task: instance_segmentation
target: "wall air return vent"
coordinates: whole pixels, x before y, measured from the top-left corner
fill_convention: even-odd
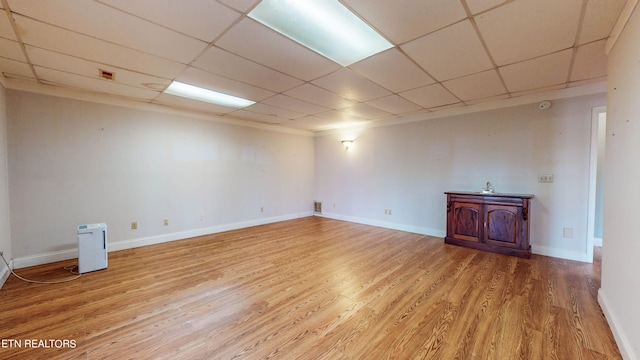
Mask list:
[[[318,214],[322,214],[322,202],[316,201],[314,201],[314,213]]]
[[[109,80],[114,80],[115,74],[112,72],[101,69],[99,71],[99,76],[104,79]]]

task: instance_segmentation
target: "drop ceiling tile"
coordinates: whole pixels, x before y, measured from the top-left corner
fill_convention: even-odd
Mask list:
[[[18,15],[13,15],[19,27],[23,29],[22,39],[25,44],[31,45],[77,57],[165,78],[174,78],[185,66],[179,63],[120,46],[53,26]]]
[[[607,75],[607,68],[608,60],[605,49],[606,40],[599,41],[579,46],[576,53],[572,69],[570,80],[575,81],[601,77]]]
[[[366,102],[367,104],[392,114],[403,114],[421,110],[422,108],[414,103],[407,100],[395,94]]]
[[[37,86],[41,84],[33,75],[29,76],[25,76],[7,73],[5,73],[5,77],[8,79],[15,79],[21,82],[22,83],[29,83],[33,85]]]
[[[281,92],[303,84],[303,81],[263,66],[216,47],[211,47],[195,61],[191,64],[198,68],[226,77],[230,78],[276,92]]]
[[[330,128],[333,122],[331,120],[320,118],[313,116],[306,116],[306,117],[294,120],[289,120],[285,122],[281,123],[281,125],[290,128],[309,131],[318,131],[325,130]]]
[[[313,114],[330,110],[330,109],[325,107],[294,98],[286,95],[278,94],[261,102],[264,104],[271,105],[294,111],[301,113],[308,114]]]
[[[567,88],[566,82],[561,84],[540,88],[525,90],[519,92],[515,92],[511,93],[512,98],[513,97],[517,97],[529,95],[534,94],[539,94],[551,91],[559,90]]]
[[[233,10],[226,6],[214,1],[190,0],[153,0],[152,4],[145,1],[117,0],[100,0],[101,2],[117,8],[128,13],[175,30],[182,33],[210,43],[242,15],[238,12]]]
[[[371,121],[362,120],[347,116],[343,116],[338,118],[333,119],[332,124],[331,122],[330,128],[334,129],[339,128],[344,128],[358,126],[362,126],[371,123]],[[337,146],[343,146],[343,145],[337,142]]]
[[[10,23],[9,19],[5,11],[1,11],[0,14],[0,37],[12,40],[16,40],[17,41],[13,28]]]
[[[314,116],[325,119],[341,122],[361,122],[367,120],[363,118],[340,110],[331,110],[326,112],[315,114]]]
[[[470,21],[464,21],[413,41],[402,46],[403,50],[432,76],[438,80],[442,81],[475,73],[490,69],[493,66],[480,41]]]
[[[171,80],[161,78],[117,68],[57,53],[40,48],[36,48],[26,45],[30,60],[33,64],[38,66],[80,75],[91,78],[101,79],[99,73],[101,69],[107,71],[114,73],[114,82],[120,84],[161,91],[171,83]]]
[[[447,81],[442,84],[459,98],[466,101],[490,97],[506,93],[506,90],[503,85],[496,70],[491,69],[487,71]]]
[[[342,128],[358,126],[363,126],[367,124],[371,123],[371,121],[360,120],[346,117],[348,118],[346,118],[342,120],[339,119],[334,121],[331,126],[333,128]]]
[[[465,0],[472,14],[477,14],[508,2],[508,0]]]
[[[572,87],[589,85],[590,84],[602,82],[606,82],[607,80],[607,76],[603,76],[601,77],[588,79],[586,80],[573,81],[568,84],[568,87]]]
[[[20,45],[17,41],[13,41],[8,39],[0,38],[0,57],[6,58],[22,62],[27,62],[25,58],[24,54]]]
[[[396,48],[392,48],[384,52],[375,55],[350,66],[350,68],[389,90],[395,93],[435,83],[433,79]]]
[[[308,83],[305,84],[285,92],[284,94],[295,98],[316,104],[332,109],[339,109],[354,105],[354,102],[329,91]]]
[[[430,112],[434,112],[438,111],[451,109],[454,108],[459,108],[465,106],[465,104],[461,102],[457,102],[459,103],[448,104],[435,107],[429,109]]]
[[[350,119],[345,120],[337,119],[322,118],[315,116],[308,116],[306,117],[286,122],[281,125],[312,131],[320,131],[338,128],[358,125],[362,125],[367,123],[366,121]],[[342,146],[338,142],[338,146]]]
[[[160,92],[120,84],[102,79],[90,78],[78,75],[41,67],[33,66],[40,79],[47,82],[66,86],[74,88],[109,94],[119,96],[129,97],[135,99],[148,101],[154,99]]]
[[[399,95],[427,109],[457,103],[460,101],[448,91],[440,84],[434,84],[400,93]]]
[[[517,0],[475,17],[475,21],[486,44],[496,64],[500,66],[547,54],[572,47],[575,39],[581,12],[582,0]]]
[[[512,92],[517,92],[553,86],[567,82],[570,64],[573,52],[571,48],[564,51],[559,52],[539,58],[498,68],[501,74],[509,91]]]
[[[250,85],[246,84],[198,69],[196,68],[190,67],[176,78],[177,81],[197,86],[235,96],[255,101],[260,101],[276,94],[273,92]]]
[[[389,91],[376,84],[367,78],[363,77],[348,69],[344,68],[313,81],[313,84],[335,93],[345,98],[361,102],[390,95]]]
[[[176,61],[187,64],[206,48],[206,43],[122,12],[94,1],[49,0],[45,1],[33,0],[22,0],[16,1],[10,0],[10,6],[12,10],[23,15],[93,37]]]
[[[265,115],[272,117],[276,117],[282,119],[278,122],[281,122],[287,120],[300,118],[305,116],[306,114],[299,112],[294,111],[262,103],[257,103],[242,109],[248,112],[260,114]]]
[[[344,3],[385,36],[396,44],[401,44],[449,25],[467,17],[466,13],[460,1],[442,0],[418,1],[414,0],[398,0],[394,1],[382,0],[370,0],[366,1],[356,0],[345,0]]]
[[[246,58],[250,58],[263,65],[297,78],[307,81],[314,79],[340,68],[338,64],[289,39],[249,18],[245,18],[226,33],[217,41],[216,45],[233,53]]]
[[[368,120],[379,119],[391,115],[390,113],[363,103],[360,103],[353,106],[342,109],[339,111],[345,114],[353,116],[359,118]]]
[[[29,65],[25,63],[13,60],[0,57],[0,74],[3,74],[8,77],[14,77],[12,75],[17,75],[22,77],[35,78],[33,73]]]
[[[24,41],[28,56],[43,79],[42,83],[78,88],[95,93],[118,94],[143,101],[227,117],[315,131],[396,117],[421,119],[417,114],[587,84],[606,80],[606,61],[599,49],[626,0],[401,0],[394,2],[383,0],[340,0],[389,39],[403,41],[394,48],[344,68],[245,16],[260,0],[138,0],[134,1],[118,0],[71,1],[67,0],[7,0],[1,3],[15,5],[12,15]],[[170,80],[179,77],[230,90],[226,93],[262,100],[251,109],[239,110],[158,93]],[[38,85],[24,55],[14,46],[16,38],[6,11],[0,11],[0,73],[14,81],[30,81]],[[499,72],[512,91],[507,96],[493,67],[504,55],[524,58],[499,65]],[[97,68],[116,72],[116,82],[97,79]],[[573,57],[561,53],[572,46],[574,41],[583,45],[573,49]],[[488,68],[475,69],[485,58],[490,59]],[[465,7],[479,26],[470,26]],[[478,48],[498,51],[489,57]],[[331,77],[335,74],[346,75],[344,80]],[[415,54],[404,49],[413,45]],[[529,75],[540,69],[543,75]],[[200,44],[191,50],[189,43]],[[430,59],[441,54],[442,60]],[[185,46],[180,39],[190,39]],[[199,69],[185,65],[185,60]],[[179,46],[166,46],[179,41]],[[416,54],[426,59],[409,57]]]
[[[473,100],[468,101],[464,102],[468,105],[471,105],[486,102],[501,100],[507,99],[510,97],[507,93],[502,95],[492,96],[484,98]]]
[[[625,4],[626,0],[588,0],[587,5],[579,37],[578,44],[583,44],[597,40],[604,39],[608,37],[620,14]]]
[[[284,117],[279,116],[275,113],[265,113],[253,112],[245,110],[238,110],[226,116],[239,119],[255,121],[263,123],[273,124],[277,124],[285,122],[291,120]]]
[[[195,100],[187,98],[164,93],[160,93],[154,100],[153,103],[155,103],[170,106],[174,106],[190,110],[198,110],[210,113],[217,114],[226,114],[237,110],[236,108],[232,108],[209,103]]]
[[[219,0],[219,2],[227,5],[243,13],[247,12],[258,4],[261,0]]]

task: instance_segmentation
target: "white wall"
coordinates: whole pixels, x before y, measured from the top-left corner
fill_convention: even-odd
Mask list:
[[[638,258],[640,251],[640,242],[636,232],[639,219],[638,204],[640,204],[640,165],[637,158],[640,153],[640,102],[638,96],[640,91],[640,12],[637,7],[609,56],[608,76],[606,161],[603,235],[604,239],[602,263],[602,286],[599,293],[599,300],[625,359],[640,359],[640,262]]]
[[[13,249],[16,268],[76,256],[76,228],[79,224],[107,222],[111,250],[172,240],[229,229],[311,215],[313,188],[313,136],[285,133],[231,125],[200,119],[8,90],[7,94],[9,174]],[[131,221],[138,221],[138,230],[130,230]],[[169,219],[169,226],[163,226],[163,219]]]
[[[553,101],[551,109],[542,112],[533,104],[392,126],[329,133],[317,137],[315,154],[316,174],[315,199],[323,202],[324,216],[383,226],[439,236],[445,235],[445,190],[479,191],[490,180],[497,192],[534,194],[531,222],[532,252],[553,256],[588,261],[586,249],[591,115],[592,107],[605,105],[606,96],[602,94]],[[555,182],[551,184],[538,183],[538,174],[554,174]],[[355,138],[354,146],[347,151],[341,146],[340,139]],[[574,228],[574,238],[563,238],[563,228]],[[385,209],[391,209],[391,215],[385,215]]]
[[[5,87],[0,83],[0,250],[4,251],[4,256],[9,262],[12,257],[12,248],[10,228],[9,197],[8,182],[7,153],[7,141],[6,124],[7,126]],[[9,275],[9,271],[4,263],[0,261],[0,288]]]

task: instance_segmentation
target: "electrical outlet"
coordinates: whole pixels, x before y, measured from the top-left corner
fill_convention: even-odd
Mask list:
[[[131,222],[131,229],[133,230],[137,230],[138,226],[138,223],[136,222]]]
[[[264,207],[260,207],[260,211],[261,213],[264,212]]]
[[[169,220],[168,219],[164,219],[163,221],[163,225],[166,226],[170,225],[169,224]]]
[[[574,234],[574,229],[572,228],[563,228],[563,237],[566,238],[573,238]]]
[[[553,183],[554,181],[553,174],[541,174],[539,175],[538,176],[538,182],[541,183]]]

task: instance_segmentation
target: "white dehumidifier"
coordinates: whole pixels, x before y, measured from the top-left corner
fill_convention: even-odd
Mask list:
[[[105,223],[100,223],[96,224],[91,224],[79,225],[77,230],[78,242],[78,271],[80,274],[97,270],[105,269],[107,266],[107,227]]]

